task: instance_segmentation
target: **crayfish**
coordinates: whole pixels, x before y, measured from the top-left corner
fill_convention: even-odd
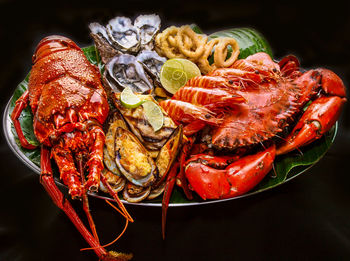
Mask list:
[[[101,83],[99,70],[87,60],[82,50],[70,39],[55,35],[44,38],[40,41],[33,56],[33,65],[30,76],[28,88],[16,102],[16,105],[11,115],[21,146],[27,149],[34,149],[35,147],[27,141],[22,131],[19,120],[21,112],[29,103],[34,116],[33,125],[34,133],[41,145],[41,170],[40,181],[56,205],[63,210],[101,260],[128,260],[130,256],[111,251],[107,252],[100,244],[92,218],[89,212],[89,207],[86,193],[97,191],[101,181],[119,205],[122,214],[126,217],[127,221],[133,221],[116,194],[101,173],[103,166],[103,149],[105,138],[102,126],[107,117],[109,110],[106,94]],[[50,160],[51,156],[55,161],[59,170],[61,179],[69,189],[69,193],[73,199],[82,199],[85,213],[86,212],[92,233],[86,228],[69,202],[55,184]]]

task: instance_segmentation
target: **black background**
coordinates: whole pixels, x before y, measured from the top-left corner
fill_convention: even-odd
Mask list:
[[[109,249],[134,253],[134,260],[334,260],[348,260],[350,256],[350,178],[349,173],[350,113],[348,103],[341,116],[339,132],[332,147],[321,161],[301,176],[272,190],[250,197],[223,203],[192,207],[170,208],[168,214],[167,237],[164,242],[161,237],[161,208],[128,206],[129,211],[136,221],[129,226],[125,236]],[[333,1],[322,2],[292,1],[285,2],[273,1],[256,2],[248,1],[226,1],[218,0],[195,2],[177,0],[157,2],[127,0],[110,2],[101,0],[79,2],[51,1],[41,2],[29,1],[25,3],[10,1],[0,1],[0,66],[1,112],[11,96],[15,87],[26,75],[31,67],[31,57],[37,43],[42,37],[52,34],[60,34],[70,37],[82,47],[92,44],[87,25],[94,21],[105,23],[115,15],[135,16],[140,13],[157,13],[161,15],[163,25],[196,23],[206,32],[237,26],[251,26],[262,32],[269,41],[277,59],[290,53],[297,55],[305,68],[324,66],[333,70],[342,77],[348,87],[350,82],[350,6]],[[14,156],[8,147],[1,131],[0,149],[0,260],[97,260],[92,251],[78,251],[87,245],[64,214],[55,206],[39,183],[38,175],[32,172]],[[102,201],[91,197],[91,207],[102,242],[110,242],[123,228],[123,219]],[[81,202],[73,202],[74,206],[81,212]]]

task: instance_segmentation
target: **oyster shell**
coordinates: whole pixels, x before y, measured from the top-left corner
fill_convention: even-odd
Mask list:
[[[147,187],[152,185],[155,181],[157,177],[157,169],[153,159],[149,156],[147,151],[144,147],[139,141],[136,136],[129,131],[119,127],[116,129],[115,144],[115,158],[116,164],[123,175],[132,183],[138,186]]]
[[[162,66],[166,61],[167,59],[163,57],[159,56],[157,52],[148,50],[144,50],[138,54],[137,59],[144,67],[147,72],[160,84],[159,75]]]
[[[128,52],[137,53],[140,48],[140,37],[137,28],[133,26],[131,20],[126,17],[115,17],[109,21],[106,27],[109,38],[112,43],[115,47],[117,49],[123,52]]]
[[[98,23],[89,23],[89,28],[91,32],[90,34],[93,39],[101,57],[103,63],[105,64],[117,54],[118,52],[113,46],[109,38],[105,27]]]
[[[154,45],[154,41],[155,35],[159,32],[160,28],[161,21],[159,16],[154,14],[150,14],[152,15],[141,15],[136,18],[134,22],[134,26],[139,30],[139,32],[141,43],[141,49],[146,49],[150,50],[153,49]]]
[[[111,90],[113,92],[119,93],[126,87],[130,87],[134,92],[139,93],[149,93],[153,90],[153,85],[147,75],[143,67],[137,60],[135,56],[127,54],[118,54],[109,61],[106,65],[103,79],[105,83]]]

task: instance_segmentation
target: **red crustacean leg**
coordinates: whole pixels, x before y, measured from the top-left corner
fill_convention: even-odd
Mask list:
[[[190,136],[183,146],[179,157],[180,169],[179,173],[178,173],[177,177],[186,196],[188,198],[186,199],[192,200],[193,198],[193,196],[190,190],[189,189],[187,180],[185,176],[185,163],[193,144],[195,140],[195,138]]]
[[[12,120],[17,134],[22,147],[26,148],[27,149],[35,149],[36,147],[28,142],[24,135],[21,127],[20,124],[19,118],[22,111],[27,107],[29,98],[29,92],[27,89],[22,95],[16,102],[15,107],[12,112],[11,117]]]
[[[76,198],[81,198],[82,194],[81,178],[79,172],[77,171],[71,151],[70,151],[58,144],[52,148],[52,155],[59,169],[60,173],[60,177],[64,184],[68,186],[69,190],[69,193],[73,199]]]
[[[198,195],[204,199],[215,199],[235,197],[243,194],[247,192],[257,185],[266,175],[272,168],[272,166],[275,156],[275,147],[274,145],[269,148],[256,154],[245,156],[237,160],[222,170],[216,169],[199,162],[190,162],[186,167],[185,174],[193,190],[197,192]]]
[[[322,96],[313,101],[306,110],[297,124],[281,146],[277,148],[277,155],[284,154],[300,147],[308,144],[319,138],[331,128],[335,123],[339,116],[343,106],[346,101],[346,89],[341,79],[333,72],[327,69],[320,68],[322,69],[311,70],[303,75],[312,75],[320,77],[320,86],[327,95],[335,95],[333,96]],[[310,85],[308,83],[313,81],[305,79],[306,86]]]
[[[68,200],[65,200],[63,195],[56,185],[53,177],[50,160],[50,151],[48,147],[42,145],[41,150],[41,174],[40,179],[41,183],[56,205],[65,212],[65,213],[81,234],[89,245],[93,248],[94,251],[101,260],[123,260],[113,257],[113,253],[109,253],[103,248],[99,244],[86,228],[81,220],[71,205]]]
[[[277,155],[284,154],[289,152],[300,147],[308,144],[319,138],[333,126],[338,118],[341,111],[342,107],[346,100],[347,99],[336,96],[332,96],[330,97],[321,97],[316,100],[312,102],[287,138],[286,137],[286,142],[277,148]]]
[[[179,163],[177,162],[175,162],[171,168],[168,174],[164,191],[163,195],[162,204],[162,235],[163,239],[165,239],[165,235],[166,221],[167,211],[170,200],[171,194],[173,190],[174,185],[176,180],[176,175],[178,172]]]
[[[93,141],[93,143],[91,147],[90,152],[89,158],[87,164],[89,171],[89,172],[86,183],[84,185],[87,190],[92,191],[97,191],[100,183],[100,178],[102,169],[104,168],[103,163],[103,148],[105,140],[105,136],[103,131],[101,127],[96,125],[92,127],[90,131],[90,135]]]

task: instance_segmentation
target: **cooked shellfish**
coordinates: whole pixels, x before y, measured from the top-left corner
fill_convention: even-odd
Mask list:
[[[139,186],[146,187],[151,186],[155,181],[157,177],[157,169],[154,160],[149,156],[147,151],[144,147],[139,141],[136,136],[129,131],[119,127],[116,129],[115,144],[115,160],[118,167],[122,174],[132,183]]]
[[[114,57],[106,64],[103,79],[105,83],[110,89],[113,92],[119,93],[126,87],[130,87],[134,92],[139,93],[150,93],[153,88],[153,85],[147,75],[143,67],[137,60],[135,56],[127,54],[119,54]]]
[[[126,17],[115,17],[109,21],[106,27],[109,38],[115,47],[119,50],[123,52],[128,52],[137,53],[140,48],[140,37],[137,28],[133,26],[131,20]]]

